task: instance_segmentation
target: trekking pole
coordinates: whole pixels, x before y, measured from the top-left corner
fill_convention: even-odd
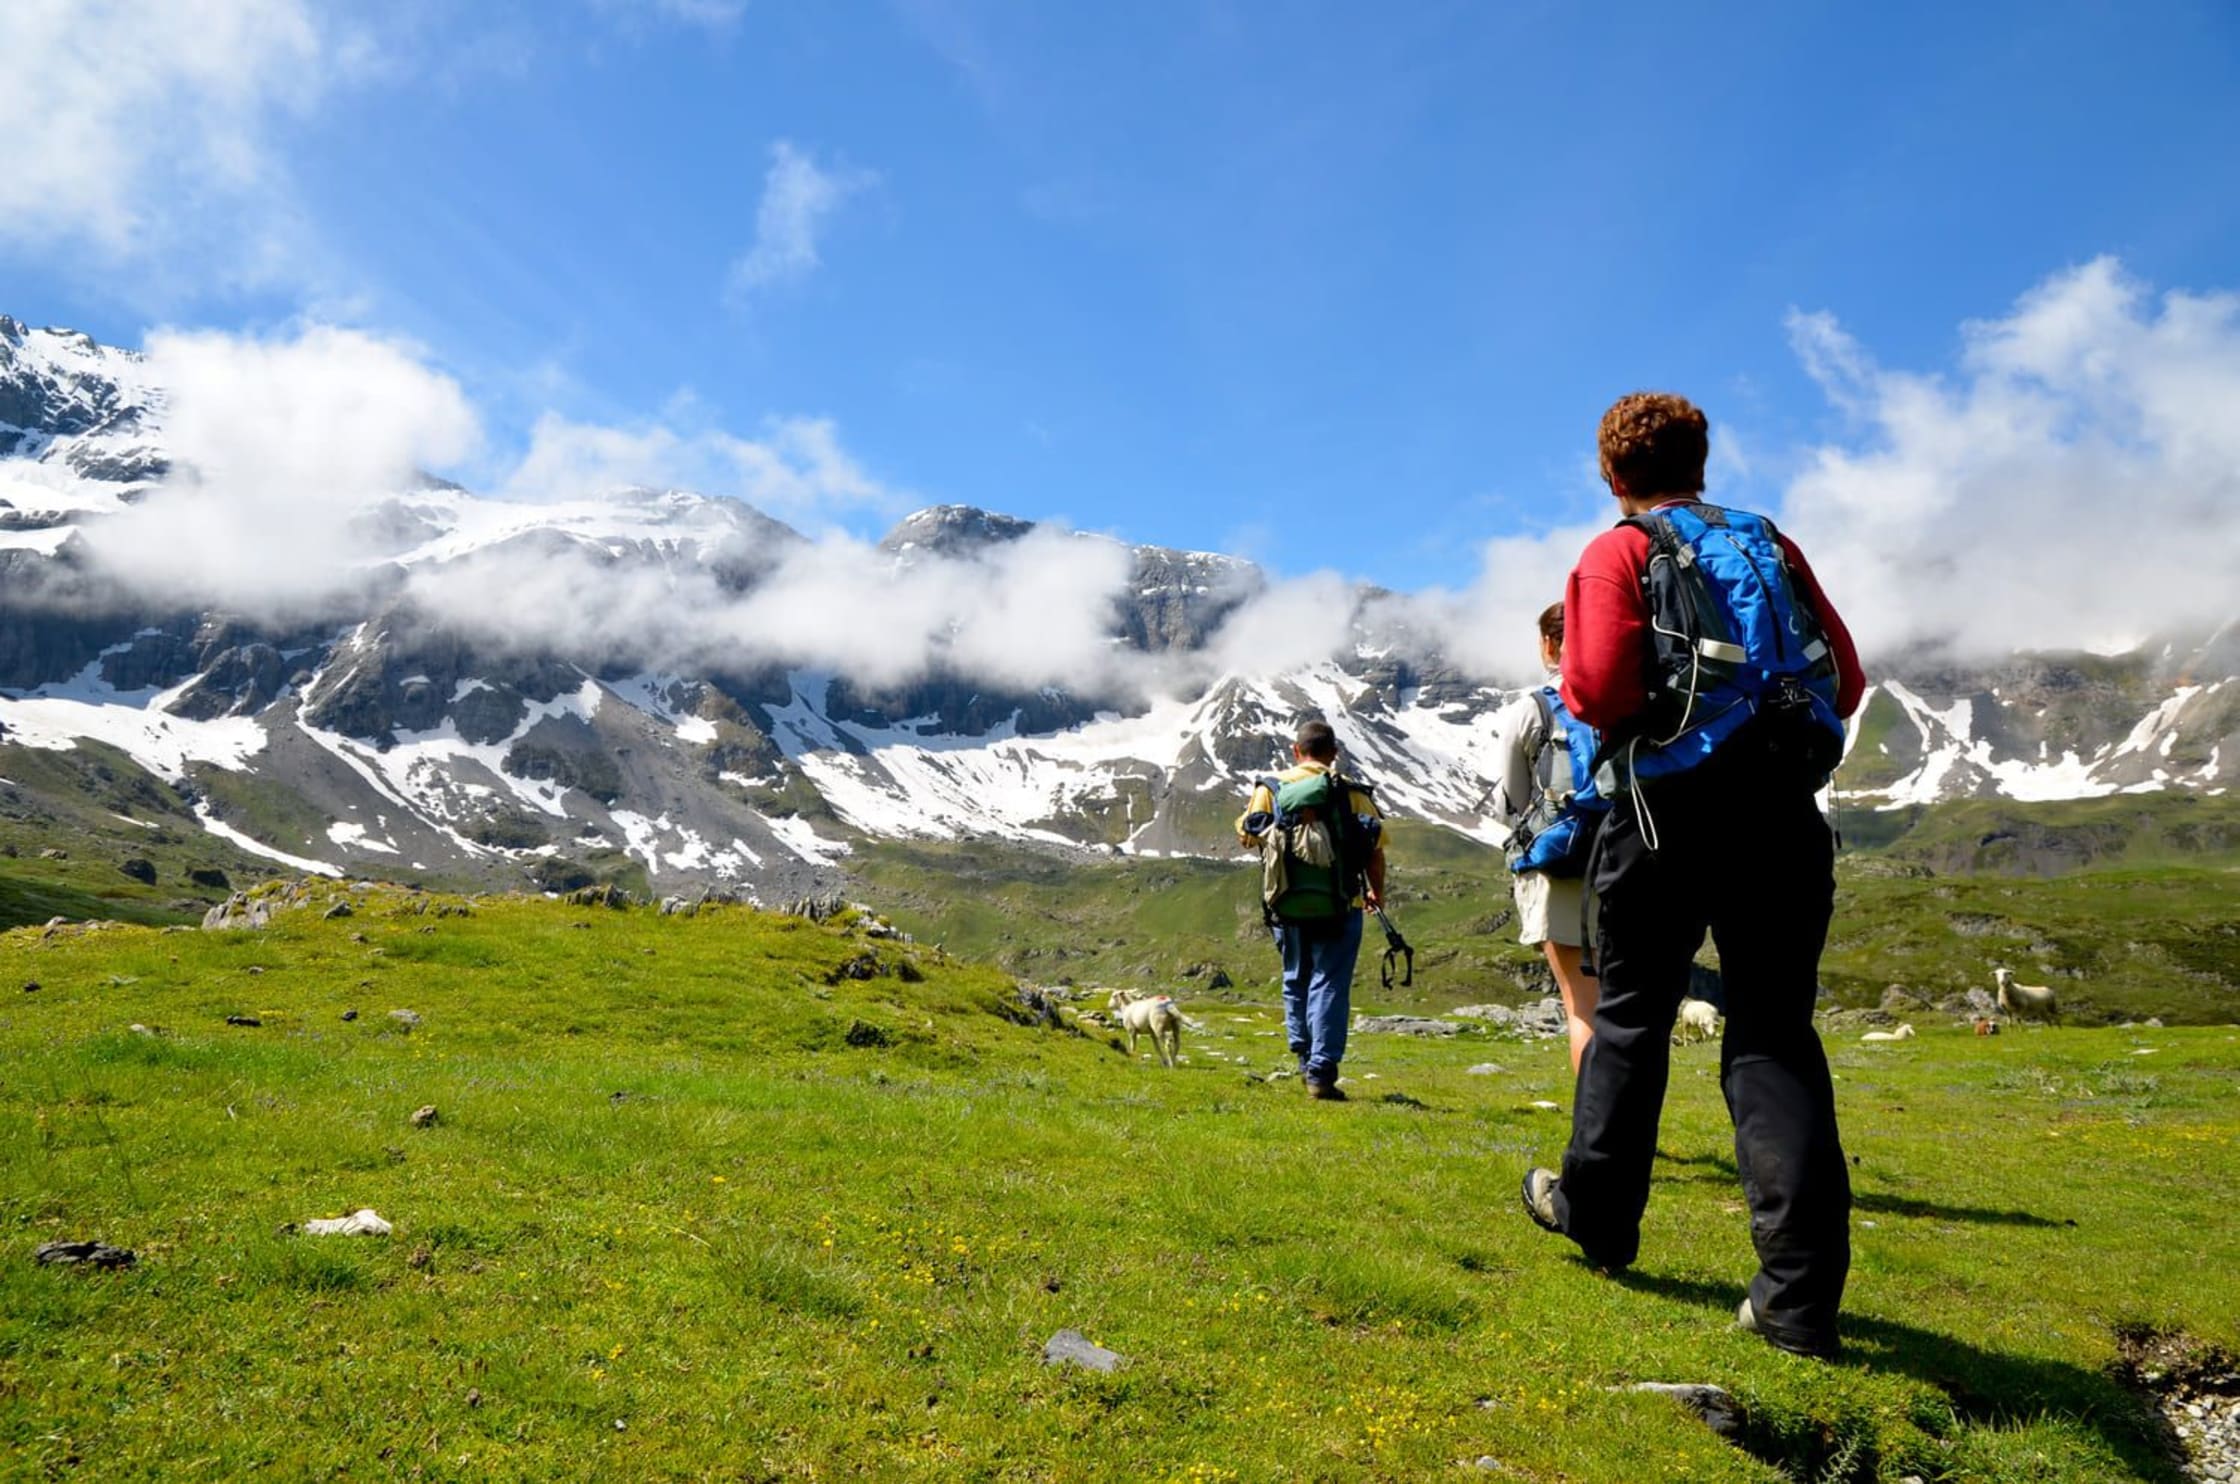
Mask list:
[[[1397,982],[1399,987],[1412,987],[1414,951],[1380,905],[1372,910],[1385,935],[1388,946],[1384,954],[1380,968],[1380,981],[1383,988],[1388,989],[1395,987],[1394,968],[1396,959],[1402,964],[1403,973]]]

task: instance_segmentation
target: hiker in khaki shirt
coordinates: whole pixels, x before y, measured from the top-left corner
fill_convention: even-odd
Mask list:
[[[1320,1100],[1344,1101],[1338,1082],[1350,1016],[1350,992],[1363,930],[1363,912],[1381,906],[1386,877],[1380,814],[1368,786],[1340,774],[1346,818],[1321,847],[1326,864],[1318,866],[1295,859],[1285,862],[1292,888],[1268,905],[1271,926],[1283,962],[1283,998],[1287,1039],[1310,1095]],[[1278,787],[1303,783],[1336,770],[1338,749],[1334,731],[1325,721],[1311,720],[1298,727],[1293,748],[1295,766],[1276,776]],[[1241,845],[1267,853],[1284,848],[1274,838],[1275,791],[1264,782],[1256,785],[1236,828]],[[1349,840],[1361,858],[1344,859]]]

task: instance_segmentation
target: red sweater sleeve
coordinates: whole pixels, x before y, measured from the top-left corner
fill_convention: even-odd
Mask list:
[[[1648,611],[1642,581],[1649,552],[1648,536],[1635,527],[1615,527],[1595,538],[1582,554],[1567,583],[1561,693],[1567,710],[1605,733],[1638,713],[1647,704],[1646,674],[1651,653]]]
[[[1780,539],[1790,565],[1791,571],[1820,620],[1837,664],[1838,673],[1837,714],[1848,719],[1857,709],[1865,689],[1863,670],[1858,658],[1854,641],[1841,617],[1826,596],[1801,551],[1785,534]]]

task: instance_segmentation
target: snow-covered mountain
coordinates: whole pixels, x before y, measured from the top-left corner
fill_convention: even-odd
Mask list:
[[[677,491],[627,490],[568,503],[514,504],[430,480],[362,502],[343,517],[364,575],[346,604],[286,621],[165,604],[102,584],[88,562],[86,536],[173,477],[163,398],[136,354],[0,317],[0,785],[13,749],[65,750],[129,770],[232,847],[304,870],[571,884],[629,862],[659,887],[721,879],[772,897],[828,880],[863,837],[993,838],[1103,851],[1166,853],[1219,849],[1241,787],[1274,764],[1301,713],[1326,715],[1389,809],[1485,840],[1492,716],[1515,693],[1460,672],[1420,636],[1375,629],[1361,606],[1352,652],[1273,676],[1222,671],[1204,661],[1209,635],[1265,585],[1257,569],[1232,557],[1146,546],[1125,549],[1131,580],[1110,621],[1110,643],[1149,656],[1195,656],[1152,701],[1043,686],[1023,693],[936,668],[898,683],[772,664],[650,668],[622,644],[576,640],[584,625],[517,623],[511,642],[471,636],[417,605],[407,575],[475,571],[493,556],[582,560],[599,581],[706,584],[705,591],[751,594],[804,537],[743,503]],[[1892,807],[1958,797],[2062,798],[2135,789],[2223,790],[2240,767],[2240,636],[2221,634],[2123,657],[2026,656],[1978,669],[1919,662],[1880,666],[1843,781],[1857,805]],[[1028,537],[1030,522],[949,505],[908,516],[880,546],[894,567],[988,552]],[[0,812],[36,821],[46,806],[34,791],[0,789]]]

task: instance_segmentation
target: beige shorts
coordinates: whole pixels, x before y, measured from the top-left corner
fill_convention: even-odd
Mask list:
[[[1520,942],[1529,946],[1551,941],[1565,946],[1582,947],[1582,903],[1587,894],[1582,879],[1573,877],[1556,878],[1537,871],[1518,872],[1512,883],[1520,924]]]

